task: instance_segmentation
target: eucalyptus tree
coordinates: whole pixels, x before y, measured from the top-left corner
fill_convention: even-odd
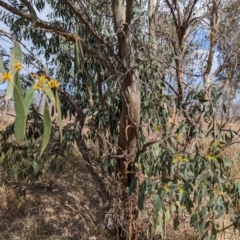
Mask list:
[[[116,235],[122,235],[124,239],[139,239],[140,236],[150,238],[155,230],[163,234],[163,226],[173,217],[175,229],[179,226],[181,209],[183,205],[191,216],[191,226],[199,230],[201,238],[208,236],[213,240],[220,229],[216,229],[215,214],[217,219],[227,212],[231,212],[231,217],[235,227],[239,227],[239,217],[235,211],[235,205],[238,200],[239,182],[222,180],[229,175],[230,162],[219,154],[234,140],[235,133],[222,135],[223,126],[216,123],[214,113],[221,91],[216,88],[210,91],[212,81],[219,76],[228,64],[228,58],[213,72],[213,64],[220,10],[222,9],[221,1],[209,0],[204,7],[201,0],[177,1],[144,0],[140,1],[126,0],[99,1],[93,0],[89,1],[71,0],[52,1],[12,0],[6,1],[0,0],[3,21],[11,27],[12,37],[1,30],[1,35],[14,39],[19,43],[24,39],[32,42],[33,48],[23,60],[24,64],[33,65],[40,78],[58,78],[60,85],[54,87],[61,96],[61,104],[63,116],[75,117],[75,140],[86,163],[86,167],[93,178],[104,203],[108,202],[113,205],[120,199],[123,206],[116,222],[120,225]],[[120,184],[122,194],[118,195],[116,191],[108,191],[113,189],[95,166],[101,165],[111,173],[113,161],[118,162],[120,174],[111,174]],[[199,73],[195,73],[196,63],[195,54],[203,45],[197,41],[200,27],[204,30],[209,47]],[[98,139],[99,151],[96,158],[87,145],[82,131],[86,119],[90,132],[88,136],[91,140]],[[149,197],[154,203],[154,211],[146,210],[146,214],[153,213],[146,227],[141,224],[140,211],[144,211],[144,203]],[[36,57],[36,53],[46,57],[47,67]],[[201,140],[209,137],[210,144],[206,147]],[[47,9],[48,13],[48,20],[40,18]],[[153,130],[157,133],[148,136],[147,132]],[[203,126],[204,120],[208,127],[207,132]],[[225,199],[224,196],[232,196],[232,199]],[[208,200],[202,199],[207,194]],[[52,95],[47,96],[52,99]]]
[[[225,14],[220,23],[220,34],[217,45],[220,53],[219,56],[219,61],[222,62],[226,59],[228,59],[228,65],[219,77],[219,81],[223,81],[226,88],[225,99],[226,101],[227,117],[229,121],[232,121],[233,113],[233,105],[238,93],[239,87],[239,64],[240,57],[239,59],[240,54],[239,49],[240,45],[239,24],[238,25],[240,15],[239,6],[240,6],[238,1],[228,1],[224,10]]]

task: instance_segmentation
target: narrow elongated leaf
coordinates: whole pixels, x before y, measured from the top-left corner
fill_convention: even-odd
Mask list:
[[[21,17],[15,21],[12,25],[10,29],[11,31],[15,29],[14,28],[19,26],[20,25],[24,22],[26,18],[23,16]]]
[[[170,214],[169,209],[166,209],[164,212],[164,216],[165,222],[168,222],[170,219]]]
[[[78,43],[77,42],[79,41],[76,41],[74,47],[75,61],[75,70],[74,68],[75,72],[76,74],[79,70],[80,61],[79,48]]]
[[[177,216],[176,215],[173,221],[174,229],[175,230],[177,230],[179,225],[180,225],[179,217]]]
[[[39,163],[38,165],[37,161],[33,161],[32,167],[33,167],[34,174],[36,175],[38,173],[39,167]]]
[[[127,193],[129,197],[135,190],[137,185],[137,179],[138,178],[134,177],[131,182],[131,186],[127,188]]]
[[[24,139],[25,135],[26,123],[26,112],[24,106],[23,98],[22,97],[22,93],[21,93],[17,83],[18,80],[19,82],[18,75],[17,73],[15,76],[15,84],[13,84],[14,88],[14,104],[16,115],[16,117],[14,125],[14,129],[17,142],[22,143]]]
[[[34,24],[38,21],[38,17],[36,15],[32,15],[31,18],[32,25],[36,25]]]
[[[223,104],[223,111],[226,115],[227,108],[226,110],[226,106],[227,105]]]
[[[0,84],[4,83],[3,82],[3,71],[4,73],[3,60],[1,56],[0,55]]]
[[[18,43],[15,41],[11,54],[10,63],[10,67],[9,72],[14,78],[16,73],[19,75],[19,73],[17,73],[17,70],[14,65],[17,61],[18,62],[22,63],[22,52],[20,47]],[[7,91],[6,93],[5,100],[9,100],[13,97],[14,85],[12,81],[8,81]]]
[[[18,90],[20,94],[21,99],[23,100],[24,99],[23,92],[19,79],[19,75],[16,71],[15,73],[14,80],[14,84],[15,86]],[[14,90],[15,92],[15,87]]]
[[[10,73],[14,76],[17,71],[17,70],[14,65],[17,62],[22,63],[22,52],[20,47],[18,43],[18,42],[15,41],[11,54],[10,63]]]
[[[240,181],[237,182],[238,194],[240,198]]]
[[[160,211],[162,208],[162,200],[160,196],[161,195],[156,194],[158,195],[155,195],[156,209],[158,211]]]
[[[146,180],[144,180],[140,186],[138,194],[138,205],[140,212],[143,208],[143,205],[145,192],[146,186]]]
[[[44,91],[51,101],[53,103],[54,107],[56,107],[56,103],[54,95],[51,89],[48,85],[49,84],[44,83],[43,85]]]
[[[42,146],[40,154],[40,157],[46,148],[48,144],[50,138],[51,130],[51,120],[50,116],[49,107],[47,101],[45,102],[44,113],[44,128],[43,139]]]
[[[14,85],[12,81],[8,81],[7,89],[6,93],[5,98],[6,101],[11,99],[13,97]]]
[[[204,235],[205,223],[205,219],[201,219],[199,226],[200,236],[203,236]]]
[[[24,105],[26,112],[27,113],[28,113],[30,106],[33,100],[35,87],[36,86],[36,82],[35,84],[33,84],[29,90],[28,90],[24,99]]]
[[[84,58],[81,42],[80,38],[76,40],[74,48],[75,58],[75,72],[77,73],[78,71],[83,69],[83,64]]]
[[[60,142],[62,142],[62,115],[60,101],[58,91],[56,91],[56,105],[58,117],[58,121],[60,136]]]
[[[197,213],[193,213],[191,216],[190,221],[191,226],[192,226],[196,229],[198,226],[198,214]]]

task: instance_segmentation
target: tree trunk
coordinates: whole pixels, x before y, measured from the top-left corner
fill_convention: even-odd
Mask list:
[[[137,134],[140,122],[140,94],[139,81],[136,70],[131,69],[134,65],[134,48],[133,50],[129,26],[131,20],[132,0],[126,1],[126,9],[124,5],[125,0],[112,0],[115,30],[118,38],[118,55],[122,62],[121,71],[122,69],[121,94],[122,108],[120,124],[119,143],[119,154],[124,156],[119,159],[120,174],[123,191],[123,199],[124,203],[126,224],[123,228],[128,230],[123,233],[123,239],[138,239],[138,212],[136,195],[127,199],[126,189],[131,183],[131,176],[134,175],[134,171],[133,167],[137,149]]]

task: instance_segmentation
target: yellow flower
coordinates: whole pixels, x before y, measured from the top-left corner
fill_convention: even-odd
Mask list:
[[[221,146],[222,144],[218,141],[216,139],[215,143],[214,141],[212,145],[215,146]]]
[[[21,71],[19,70],[23,69],[23,67],[21,63],[20,62],[16,62],[12,65],[17,69],[15,70]]]
[[[187,157],[183,157],[179,155],[175,155],[172,161],[174,163],[179,163],[180,162],[185,163],[189,162],[189,159]]]
[[[42,85],[42,83],[47,82],[47,79],[45,75],[41,75],[39,78],[39,81]]]
[[[35,87],[36,90],[40,90],[42,87],[43,83],[47,82],[47,79],[45,75],[41,75],[38,80],[37,85]]]
[[[217,192],[217,195],[220,196],[224,196],[226,194],[224,192],[220,190],[220,191]]]
[[[13,77],[9,72],[5,72],[4,74],[3,72],[3,80],[7,81],[11,81],[13,78]]]
[[[179,187],[179,193],[185,193],[185,191],[183,187]]]
[[[178,136],[179,141],[180,140],[183,139],[184,135],[183,133],[179,133]]]
[[[158,125],[154,127],[154,132],[158,132],[162,130],[162,126]]]
[[[59,85],[59,82],[55,79],[50,79],[52,80],[48,81],[48,86],[53,89],[57,89]]]
[[[172,161],[174,163],[181,162],[182,161],[182,157],[178,155],[174,156],[174,157]]]
[[[166,184],[163,188],[163,189],[165,192],[169,192],[169,188]]]
[[[40,90],[42,86],[42,84],[38,81],[35,87],[33,88],[36,90]]]
[[[189,162],[189,159],[185,157],[184,156],[181,160],[181,162],[186,162],[184,163]]]
[[[207,155],[206,158],[211,161],[217,161],[217,158],[215,156]]]

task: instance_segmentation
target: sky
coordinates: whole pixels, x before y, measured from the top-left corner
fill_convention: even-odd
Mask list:
[[[193,39],[197,42],[201,42],[201,45],[199,50],[197,50],[202,56],[207,55],[208,51],[209,43],[209,41],[204,41],[204,35],[208,32],[201,30],[199,30],[195,36],[195,39]],[[52,11],[47,3],[46,4],[45,8],[40,14],[36,8],[35,9],[38,14],[38,17],[42,19],[47,21],[48,20],[47,15],[48,14]],[[9,52],[9,47],[10,49],[11,44],[5,41],[4,42],[2,38],[0,38],[0,46],[4,48]],[[218,63],[216,55],[218,54],[215,54],[213,62],[214,63],[213,65],[212,72],[218,67]],[[11,31],[10,30],[4,23],[0,21],[0,29],[4,30],[7,32]],[[199,1],[198,6],[197,4],[198,9],[197,14],[200,15],[202,14],[203,10],[201,3],[203,1]],[[24,41],[24,44],[28,45],[26,46],[31,46],[31,41]],[[6,84],[2,84],[1,86],[0,84],[0,89],[6,89]],[[1,6],[0,9],[1,11]]]

